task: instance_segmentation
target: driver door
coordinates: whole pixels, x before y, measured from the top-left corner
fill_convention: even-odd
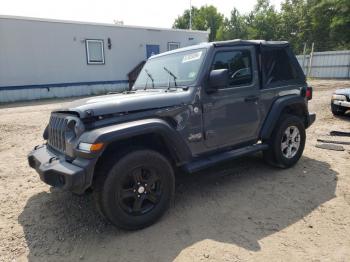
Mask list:
[[[231,146],[256,140],[258,136],[260,122],[259,111],[259,84],[255,50],[253,46],[241,47],[217,48],[212,60],[211,70],[220,69],[228,69],[229,73],[229,85],[210,93],[206,93],[203,98],[203,117],[206,146],[213,149],[225,146]]]

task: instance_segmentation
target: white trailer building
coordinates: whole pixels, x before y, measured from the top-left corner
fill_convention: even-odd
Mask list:
[[[153,54],[208,41],[208,32],[188,30],[181,30],[91,23],[5,16],[0,16],[0,102],[7,102],[57,97],[64,97],[97,94],[126,89],[129,83],[128,74],[139,64]]]

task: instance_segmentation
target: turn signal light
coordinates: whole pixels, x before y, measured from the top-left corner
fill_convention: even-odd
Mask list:
[[[97,143],[93,144],[81,142],[80,144],[79,142],[78,149],[80,150],[90,152],[97,152],[101,150],[103,148],[104,144],[102,143]]]
[[[90,148],[90,151],[95,152],[100,151],[103,147],[104,144],[102,143],[95,143],[97,144],[92,144]]]

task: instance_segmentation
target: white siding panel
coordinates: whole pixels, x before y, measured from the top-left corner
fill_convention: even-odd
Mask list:
[[[34,85],[58,83],[69,83],[103,81],[127,80],[127,75],[137,64],[146,59],[146,45],[159,45],[160,52],[167,51],[169,42],[179,42],[181,47],[197,44],[208,40],[208,32],[174,30],[170,29],[154,29],[99,25],[43,21],[5,18],[0,16],[0,87],[7,86]],[[87,62],[85,41],[89,39],[100,39],[104,41],[105,57],[105,65],[88,65]],[[110,39],[112,46],[108,49],[108,39]]]
[[[178,42],[183,47],[208,41],[208,32],[124,26],[85,23],[13,17],[0,16],[0,102],[38,99],[43,98],[76,96],[96,94],[100,94],[126,87],[127,74],[137,65],[146,58],[146,45],[159,45],[160,52],[167,51],[169,42]],[[99,39],[104,41],[104,47],[105,65],[87,65],[86,48],[85,43],[87,39]],[[86,83],[119,82],[123,84],[105,84],[86,85]],[[41,85],[46,86],[53,85],[48,92],[47,88],[36,88]],[[111,42],[111,48],[108,47],[108,38]]]
[[[32,100],[52,98],[73,97],[78,96],[99,95],[114,91],[122,91],[128,88],[127,84],[123,83],[122,84],[96,85],[69,86],[65,87],[53,87],[49,88],[49,92],[46,88],[38,88],[15,90],[0,90],[0,103],[20,101],[28,100]]]

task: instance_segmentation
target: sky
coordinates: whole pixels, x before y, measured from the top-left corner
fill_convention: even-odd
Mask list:
[[[24,16],[55,19],[79,21],[107,23],[113,23],[114,20],[123,21],[125,25],[132,25],[170,28],[177,17],[182,14],[185,9],[189,8],[191,0],[111,0],[18,0],[0,0],[0,15],[5,15]],[[246,13],[252,10],[257,0],[192,0],[192,5],[198,7],[205,5],[213,5],[217,7],[219,12],[223,13],[226,17],[230,17],[230,11],[235,7],[242,13]],[[283,0],[270,0],[278,9]]]

